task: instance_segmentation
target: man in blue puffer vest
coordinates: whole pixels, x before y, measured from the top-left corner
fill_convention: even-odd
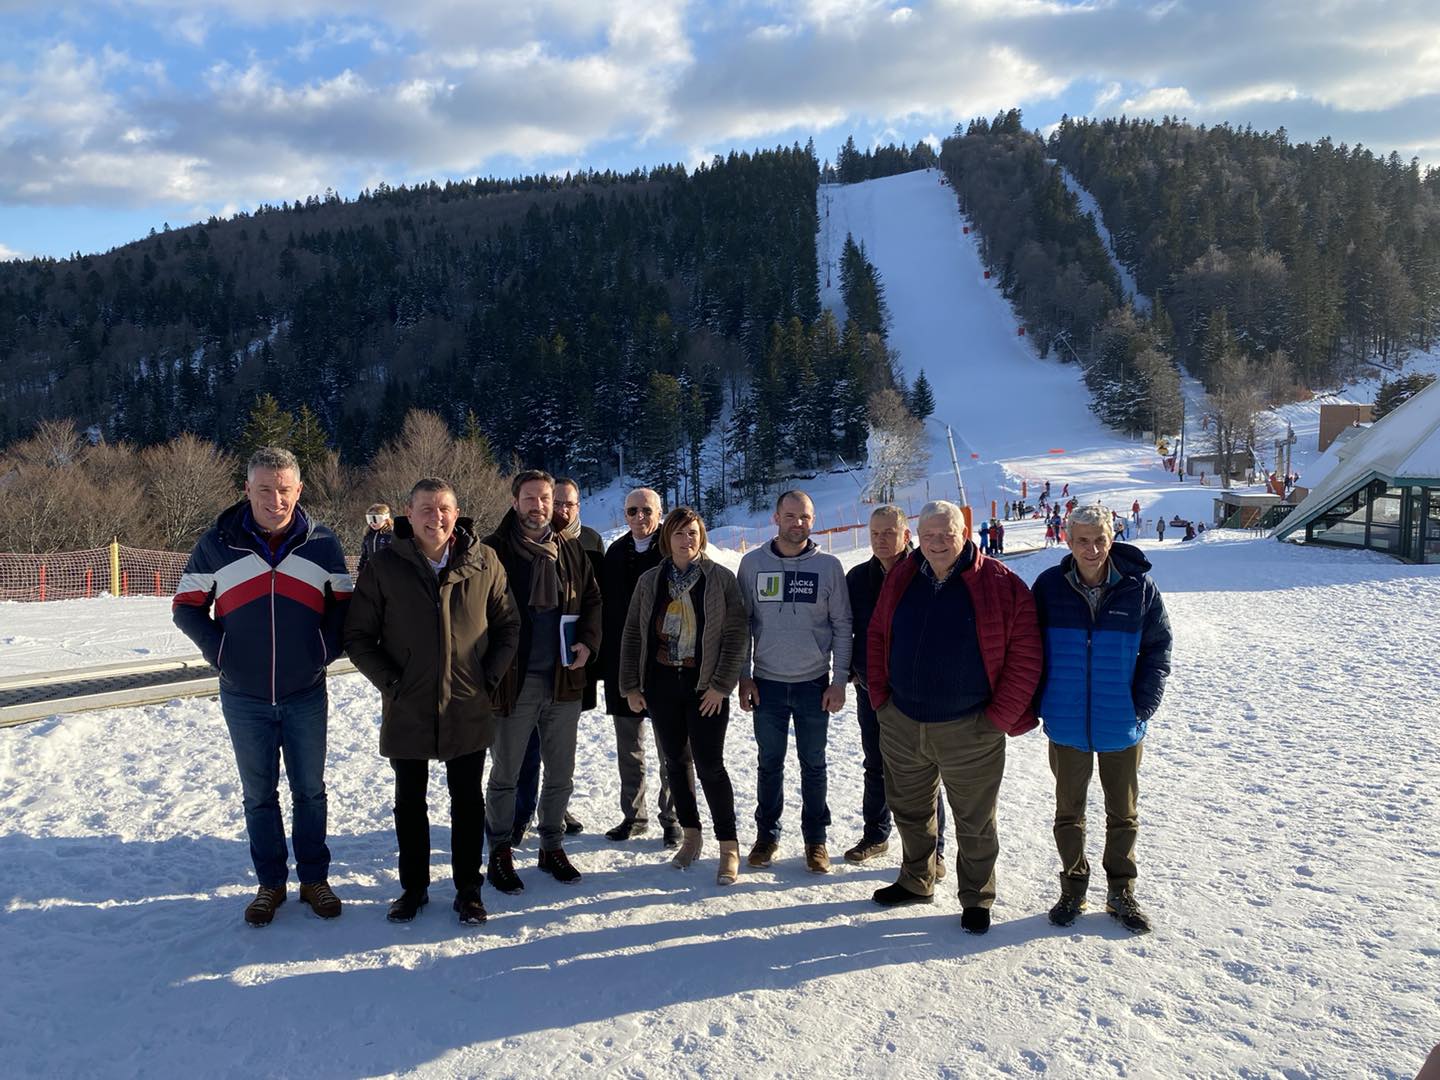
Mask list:
[[[1107,878],[1107,910],[1132,932],[1148,933],[1150,922],[1135,900],[1138,774],[1147,724],[1160,705],[1171,666],[1172,632],[1160,593],[1148,573],[1151,565],[1136,546],[1114,543],[1111,511],[1102,505],[1078,507],[1070,514],[1067,533],[1071,554],[1039,576],[1032,588],[1046,651],[1037,709],[1050,742],[1049,759],[1056,782],[1055,838],[1061,859],[1061,896],[1048,915],[1057,926],[1070,926],[1085,907],[1090,870],[1084,847],[1087,791],[1097,757],[1106,810],[1106,840],[1102,864]]]
[[[282,754],[292,797],[292,839],[301,900],[323,919],[339,916],[342,905],[328,884],[327,809],[324,775],[327,717],[326,666],[342,653],[341,635],[353,585],[336,535],[307,516],[298,504],[302,489],[298,461],[289,451],[269,446],[255,451],[248,463],[244,499],[224,511],[192,551],[173,602],[172,619],[220,672],[220,705],[231,739],[241,782],[247,833],[259,887],[244,916],[251,926],[268,926],[286,895],[288,856],[278,790]]]

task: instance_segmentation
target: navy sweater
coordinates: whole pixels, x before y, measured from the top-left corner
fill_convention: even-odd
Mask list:
[[[891,629],[890,688],[896,707],[909,718],[924,723],[953,721],[983,707],[990,699],[990,685],[980,651],[974,608],[969,592],[961,580],[962,565],[956,565],[943,585],[938,586],[924,563],[906,589],[897,607]]]

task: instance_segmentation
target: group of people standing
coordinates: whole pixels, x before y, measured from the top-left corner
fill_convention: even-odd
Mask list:
[[[453,906],[462,924],[484,923],[483,882],[511,895],[524,890],[513,855],[538,802],[539,869],[566,884],[581,880],[562,843],[580,824],[568,815],[580,718],[603,680],[615,731],[621,819],[605,836],[622,843],[649,832],[643,737],[647,719],[659,750],[661,838],[677,867],[692,867],[704,851],[697,794],[703,792],[719,852],[716,883],[733,885],[741,871],[736,794],[724,761],[731,700],[752,717],[757,757],[756,832],[745,865],[766,868],[780,855],[785,763],[792,729],[799,766],[805,868],[828,873],[827,727],[855,683],[864,768],[863,833],[844,858],[861,864],[887,852],[893,823],[902,845],[900,877],[873,895],[879,905],[929,903],[944,872],[945,804],[953,822],[962,928],[985,933],[995,897],[996,813],[1007,740],[1045,722],[1057,800],[1055,835],[1063,870],[1052,921],[1067,926],[1083,907],[1090,869],[1084,853],[1085,795],[1096,757],[1105,793],[1107,908],[1133,930],[1150,928],[1133,895],[1138,750],[1169,673],[1170,632],[1163,605],[1139,549],[1113,544],[1110,512],[1084,506],[1070,514],[1069,557],[1040,576],[1033,589],[972,541],[960,507],[938,500],[920,511],[917,548],[899,507],[878,506],[869,522],[872,558],[848,572],[810,538],[815,508],[804,491],[787,491],[776,500],[774,539],[744,555],[735,574],[709,556],[705,522],[688,506],[663,514],[659,495],[640,487],[625,499],[627,531],[603,551],[599,536],[580,524],[578,485],[534,469],[512,477],[512,508],[483,540],[443,478],[418,479],[399,518],[380,507],[354,588],[334,534],[302,512],[300,466],[287,451],[267,447],[250,458],[244,495],[195,546],[174,603],[175,621],[221,671],[221,708],[234,745],[258,890],[245,921],[266,926],[285,899],[289,867],[277,785],[283,756],[293,801],[292,839],[301,900],[323,919],[339,916],[342,904],[329,885],[323,764],[327,710],[324,668],[342,649],[381,693],[380,752],[392,762],[400,892],[386,913],[393,922],[412,920],[430,900],[430,836],[426,793],[430,761],[444,762],[450,797]]]

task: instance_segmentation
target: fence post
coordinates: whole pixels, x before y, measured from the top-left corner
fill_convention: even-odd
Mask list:
[[[162,581],[161,572],[157,570],[154,575],[154,595],[158,597],[162,596]]]
[[[122,571],[120,578],[120,596],[124,596],[128,594],[128,571]]]
[[[93,568],[87,568],[85,576],[86,586],[86,597],[89,598],[93,596]]]
[[[47,598],[46,577],[46,566],[42,560],[39,566],[39,598],[40,602],[45,602]]]
[[[111,596],[122,596],[123,583],[121,576],[120,566],[118,537],[113,537],[109,549],[110,560]]]

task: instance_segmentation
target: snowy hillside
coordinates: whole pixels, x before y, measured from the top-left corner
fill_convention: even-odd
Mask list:
[[[601,712],[582,718],[573,808],[587,827],[566,846],[585,879],[567,888],[536,871],[533,838],[516,854],[523,895],[485,894],[491,922],[462,932],[449,911],[447,797],[433,778],[433,904],[409,927],[387,924],[384,907],[397,893],[389,766],[377,753],[378,694],[359,676],[333,678],[328,770],[333,884],[348,906],[338,922],[319,922],[292,899],[265,932],[245,928],[239,913],[253,890],[235,770],[217,701],[196,700],[59,718],[0,732],[0,1061],[7,1076],[288,1075],[846,1077],[1412,1077],[1440,1033],[1440,813],[1433,701],[1440,700],[1440,657],[1418,614],[1440,608],[1440,567],[1409,567],[1380,556],[1211,533],[1195,544],[1142,542],[1175,623],[1175,672],[1144,749],[1138,894],[1157,920],[1154,935],[1134,939],[1098,910],[1061,932],[1044,917],[1057,892],[1052,782],[1039,732],[1011,741],[1000,807],[999,894],[988,936],[964,936],[948,878],[931,909],[880,910],[868,897],[896,875],[898,852],[821,877],[805,873],[798,834],[798,774],[791,756],[780,861],[725,890],[714,885],[714,840],[690,873],[672,869],[657,837],[615,845],[601,835],[619,817],[611,724]],[[1017,331],[937,173],[917,173],[829,191],[833,250],[853,231],[881,272],[892,313],[892,339],[911,378],[923,366],[966,457],[971,500],[1007,498],[1024,478],[1155,512],[1208,520],[1214,489],[1173,482],[1147,447],[1109,433],[1089,414],[1077,367],[1036,358]],[[160,602],[103,600],[0,607],[0,674],[186,651]],[[860,835],[861,758],[852,696],[830,727],[830,851],[836,856]],[[734,711],[726,750],[747,846],[756,778],[754,740],[746,716]],[[855,482],[842,474],[811,485],[823,517],[856,519]],[[955,491],[939,425],[928,494]],[[1060,556],[1051,550],[1011,563],[1029,581]],[[1097,787],[1091,791],[1092,859],[1103,819]],[[596,498],[585,517],[603,528],[612,510]],[[1294,408],[1297,433],[1319,415]],[[904,494],[917,510],[926,481]]]

